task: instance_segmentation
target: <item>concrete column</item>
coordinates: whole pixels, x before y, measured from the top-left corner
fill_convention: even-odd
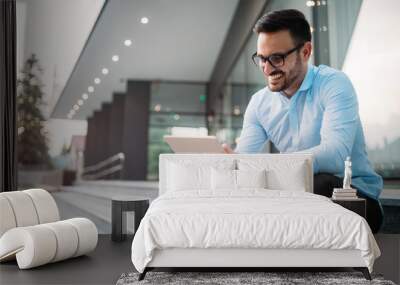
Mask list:
[[[264,11],[266,5],[269,0],[255,0],[251,1],[245,0],[240,0],[237,7],[231,24],[228,31],[216,62],[209,82],[207,94],[207,115],[214,114],[216,110],[217,102],[226,79],[229,75],[238,57],[242,51],[252,31],[252,29],[255,23]]]
[[[102,123],[100,127],[100,128],[102,135],[102,140],[97,142],[102,145],[101,152],[101,160],[104,160],[109,158],[110,157],[116,153],[111,153],[111,148],[109,143],[109,139],[111,126],[111,119],[110,121],[111,113],[111,103],[103,103],[102,106],[101,113],[101,117]]]
[[[102,136],[101,131],[101,110],[100,112],[99,110],[94,112],[93,117],[93,129],[92,127],[93,133],[93,137],[92,135],[93,140],[93,144],[91,145],[92,149],[90,152],[91,156],[91,165],[93,165],[101,161],[101,150],[102,146],[97,142],[101,141]]]
[[[108,139],[111,153],[116,154],[123,151],[122,143],[123,133],[123,125],[124,111],[125,93],[114,93],[110,112],[110,127]]]
[[[125,162],[124,179],[131,180],[146,180],[147,173],[148,141],[149,116],[150,98],[151,87],[150,82],[142,81],[128,81],[126,94],[124,98],[122,133],[122,148],[125,155]]]
[[[87,122],[87,132],[85,142],[84,162],[84,165],[85,167],[91,165],[93,162],[93,149],[94,137],[93,139],[94,133],[94,122],[93,115],[92,117],[88,117]]]

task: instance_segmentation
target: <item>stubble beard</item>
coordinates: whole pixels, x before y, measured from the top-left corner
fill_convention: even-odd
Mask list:
[[[295,65],[292,69],[287,72],[283,72],[280,70],[278,70],[278,73],[281,72],[283,73],[283,81],[281,84],[277,85],[271,85],[268,79],[267,80],[267,84],[270,91],[275,92],[283,92],[288,89],[294,84],[295,84],[299,77],[300,77],[302,68],[300,57],[301,56],[297,55]],[[274,72],[270,73],[274,75]]]

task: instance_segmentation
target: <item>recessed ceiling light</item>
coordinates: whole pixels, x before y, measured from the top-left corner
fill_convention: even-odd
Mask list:
[[[112,61],[117,62],[119,61],[119,56],[117,55],[113,55],[112,57]]]
[[[124,42],[124,45],[128,47],[132,45],[132,41],[130,39],[126,39]]]
[[[106,75],[110,72],[109,71],[107,68],[103,68],[102,70],[102,74]]]
[[[83,93],[82,98],[85,100],[89,99],[88,98],[88,94],[87,93]]]
[[[93,86],[89,86],[88,89],[89,94],[90,93],[94,92],[94,87]]]
[[[174,117],[175,120],[179,120],[180,119],[180,115],[179,114],[175,114]]]
[[[79,110],[79,106],[75,104],[73,107],[73,108],[75,111]]]
[[[70,119],[72,119],[73,114],[72,116],[72,114],[68,114],[67,117]]]
[[[147,24],[149,21],[150,20],[146,17],[142,17],[140,21],[142,24]]]
[[[84,102],[83,100],[79,99],[77,102],[79,106],[82,106]]]
[[[310,0],[306,2],[306,6],[311,7],[315,6],[315,2],[312,0]]]
[[[95,84],[100,84],[101,81],[100,78],[95,78],[94,81]]]

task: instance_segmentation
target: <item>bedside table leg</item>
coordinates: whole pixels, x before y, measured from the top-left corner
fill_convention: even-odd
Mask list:
[[[122,241],[122,206],[120,202],[114,201],[112,203],[112,241]]]

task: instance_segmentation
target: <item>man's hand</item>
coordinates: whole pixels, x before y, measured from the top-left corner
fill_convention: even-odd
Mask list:
[[[222,147],[223,149],[225,154],[233,154],[235,153],[228,144],[224,143],[223,145],[222,143]]]

